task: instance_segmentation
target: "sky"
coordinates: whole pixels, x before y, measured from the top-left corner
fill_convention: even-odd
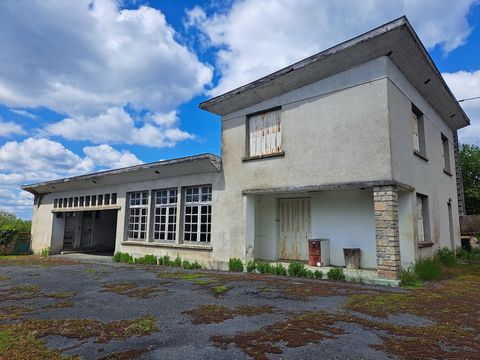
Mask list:
[[[207,0],[203,1],[183,0],[1,0],[0,5],[0,208],[27,219],[32,215],[32,195],[19,189],[21,185],[97,171],[209,152],[220,155],[220,118],[199,109],[199,102],[233,89],[401,16],[407,16],[458,100],[480,95],[480,0],[295,0]],[[480,99],[461,102],[472,124],[459,132],[460,142],[480,145]]]

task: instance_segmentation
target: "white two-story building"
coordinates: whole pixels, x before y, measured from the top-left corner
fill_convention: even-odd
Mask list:
[[[323,239],[327,265],[344,266],[344,249],[361,249],[361,268],[376,269],[379,278],[397,279],[402,268],[442,247],[454,249],[459,245],[459,213],[462,209],[456,139],[457,129],[468,126],[469,120],[454,97],[406,18],[398,19],[251,83],[200,104],[200,108],[222,117],[222,156],[205,154],[147,164],[24,186],[35,198],[32,233],[33,251],[49,248],[53,254],[68,249],[91,249],[126,252],[136,256],[148,254],[177,256],[189,260],[196,260],[210,268],[225,268],[230,258],[236,257],[246,261],[257,259],[276,261],[307,260],[307,239]]]

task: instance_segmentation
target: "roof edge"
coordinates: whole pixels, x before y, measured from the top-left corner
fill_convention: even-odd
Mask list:
[[[179,164],[187,162],[202,160],[206,159],[210,161],[217,171],[221,171],[221,164],[222,160],[221,156],[210,153],[201,154],[154,162],[147,163],[126,167],[102,171],[69,177],[57,179],[49,181],[23,185],[22,184],[21,189],[35,194],[38,194],[34,189],[38,187],[57,184],[90,179],[113,175],[126,173],[153,168],[159,166],[166,166]]]

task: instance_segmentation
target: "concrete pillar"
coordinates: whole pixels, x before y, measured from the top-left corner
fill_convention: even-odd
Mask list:
[[[389,186],[379,186],[373,188],[373,194],[375,217],[375,229],[377,257],[377,273],[380,278],[391,279],[398,279],[400,274],[400,253],[399,230],[398,207],[398,196],[397,187],[393,185]]]
[[[255,238],[255,195],[243,195],[244,203],[244,212],[245,226],[245,261],[247,262],[254,259],[254,250],[255,246],[254,242]]]

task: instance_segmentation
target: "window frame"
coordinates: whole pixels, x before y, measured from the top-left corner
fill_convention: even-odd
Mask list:
[[[177,229],[179,193],[178,188],[165,188],[163,189],[158,189],[152,190],[152,235],[151,240],[156,243],[160,242],[175,243],[177,238],[178,229]],[[166,197],[160,195],[160,199],[166,198],[166,203],[157,203],[158,198],[157,193],[167,192]],[[162,217],[165,216],[165,223],[162,223]],[[170,202],[171,197],[175,199],[175,202]],[[169,226],[173,226],[173,230],[169,230]],[[162,209],[165,209],[165,214],[162,214]],[[171,222],[169,218],[173,216],[173,220]],[[164,226],[164,230],[162,232],[162,225]],[[171,239],[168,238],[171,233]],[[170,194],[174,191],[174,195]],[[155,237],[158,233],[158,238]],[[159,220],[157,223],[157,216]],[[164,233],[163,239],[161,238]],[[158,224],[158,230],[156,229]]]
[[[433,245],[431,238],[430,230],[429,205],[428,196],[420,193],[416,193],[415,211],[416,227],[416,239],[419,248]],[[421,238],[421,234],[423,234],[423,239]],[[422,220],[420,223],[420,215]]]
[[[442,133],[441,132],[442,148],[443,167],[443,171],[447,174],[451,176],[452,176],[451,164],[450,157],[450,143],[448,138]]]
[[[265,158],[274,157],[284,156],[283,141],[283,133],[282,135],[283,124],[282,107],[280,106],[275,107],[256,112],[246,115],[246,127],[245,155],[242,160],[246,161]],[[277,150],[273,152],[257,154],[252,154],[251,151],[251,118],[265,114],[273,112],[279,112],[279,121],[280,131],[275,133],[277,134],[280,133],[279,137],[280,141],[280,144]]]
[[[148,242],[149,233],[148,229],[149,223],[149,210],[150,198],[148,190],[142,190],[127,193],[127,198],[128,212],[126,213],[127,217],[127,225],[126,229],[127,235],[127,239],[131,241]],[[139,204],[132,204],[132,195],[141,194],[139,198]],[[132,223],[134,225],[138,225],[138,229],[132,229],[131,227]],[[138,221],[132,222],[132,218],[138,219]],[[145,218],[145,222],[143,224],[142,220],[143,216]],[[144,230],[142,230],[142,225],[144,225]],[[144,237],[141,237],[142,233],[144,233]],[[135,210],[133,214],[132,215],[132,210]],[[134,234],[138,234],[136,238]],[[143,201],[145,198],[145,204]]]
[[[183,201],[182,208],[182,242],[189,244],[211,245],[212,206],[213,188],[212,184],[205,184],[203,185],[199,185],[189,186],[182,188]],[[191,189],[198,189],[199,189],[198,193],[187,193]],[[203,216],[206,216],[206,222],[201,221]],[[198,217],[196,221],[192,220],[194,216]],[[206,192],[202,190],[206,188],[210,190]],[[203,200],[203,196],[207,196],[207,200]],[[205,239],[204,241],[201,241],[203,234]],[[197,196],[197,200],[195,200],[195,196]],[[190,212],[187,208],[191,208]],[[201,212],[205,209],[205,213]],[[201,230],[205,228],[205,232]],[[195,226],[196,230],[193,230]]]
[[[426,149],[425,132],[425,122],[424,115],[412,102],[411,109],[411,119],[412,139],[412,143],[413,153],[423,159],[428,161],[427,153]],[[417,130],[416,137],[418,141],[418,149],[417,146],[417,141],[415,141],[415,132],[414,117],[416,118]]]

